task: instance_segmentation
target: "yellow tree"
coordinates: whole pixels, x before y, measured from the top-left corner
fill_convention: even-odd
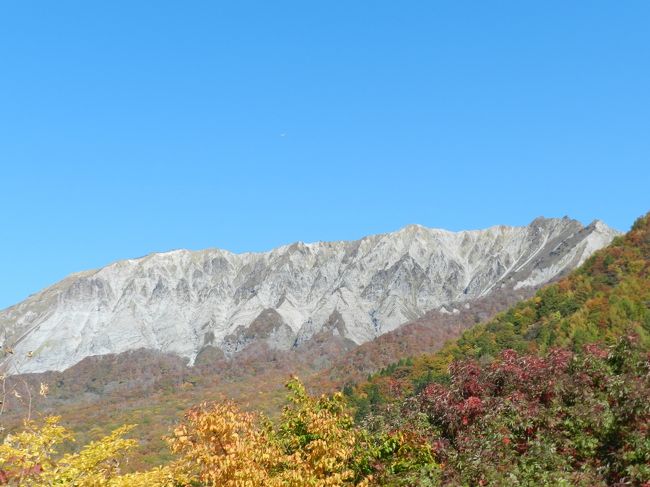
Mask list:
[[[297,379],[292,379],[288,384],[290,404],[284,409],[278,426],[259,415],[241,411],[232,403],[204,404],[189,411],[183,423],[175,429],[172,437],[168,439],[173,451],[181,455],[178,471],[207,485],[228,487],[333,486],[351,485],[355,483],[355,473],[351,467],[359,435],[350,417],[344,412],[342,396],[311,398]],[[361,480],[357,485],[364,485],[367,481]]]
[[[252,413],[242,412],[231,402],[224,403],[204,404],[187,411],[184,422],[177,427],[168,441],[173,452],[181,455],[178,470],[183,471],[189,478],[195,478],[204,484],[215,486],[236,487],[271,485],[271,474],[282,453],[269,440],[266,430],[259,427],[259,417]]]
[[[331,397],[324,396],[313,398],[307,394],[303,385],[298,379],[294,378],[286,384],[289,391],[289,405],[284,408],[280,422],[273,436],[274,442],[280,445],[285,455],[283,459],[284,466],[279,477],[281,485],[297,486],[334,486],[354,483],[355,473],[352,467],[357,444],[360,440],[359,432],[354,427],[353,419],[344,411],[344,404],[342,394],[338,393]],[[361,484],[367,483],[362,480]]]

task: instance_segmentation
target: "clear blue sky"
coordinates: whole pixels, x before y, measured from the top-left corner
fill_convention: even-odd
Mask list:
[[[8,306],[75,271],[102,266],[112,261],[175,248],[222,247],[233,251],[262,250],[293,241],[352,239],[414,223],[456,230],[502,224],[525,224],[537,216],[571,216],[585,222],[598,218],[624,231],[650,204],[650,2],[389,1],[126,1],[90,2],[10,0],[0,3],[0,307]]]

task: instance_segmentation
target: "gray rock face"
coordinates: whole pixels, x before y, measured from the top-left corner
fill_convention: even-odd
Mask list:
[[[64,369],[89,356],[146,348],[175,353],[192,361],[204,347],[216,347],[228,356],[261,339],[273,348],[281,350],[296,346],[325,329],[361,344],[445,304],[479,298],[505,286],[515,288],[538,286],[579,265],[596,250],[608,244],[617,233],[598,220],[585,228],[575,220],[538,218],[526,227],[495,226],[484,230],[453,232],[413,225],[396,232],[366,237],[358,241],[295,243],[263,253],[234,254],[220,249],[197,251],[180,250],[117,262],[101,269],[75,274],[0,313],[0,342],[6,353],[1,367],[9,374]]]

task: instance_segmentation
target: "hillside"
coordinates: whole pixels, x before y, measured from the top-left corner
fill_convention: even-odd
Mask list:
[[[48,397],[30,397],[34,411],[59,414],[83,441],[119,423],[135,422],[144,447],[132,457],[131,467],[142,467],[148,452],[164,449],[160,438],[182,411],[205,398],[229,397],[248,408],[260,408],[275,416],[283,397],[282,384],[291,373],[302,376],[312,390],[331,392],[358,381],[403,357],[437,350],[447,340],[531,294],[543,283],[563,276],[614,236],[614,232],[598,221],[586,227],[571,219],[537,219],[526,227],[494,227],[488,230],[453,233],[413,225],[393,234],[368,237],[360,241],[287,246],[266,254],[234,255],[217,250],[155,254],[138,260],[119,262],[104,269],[73,276],[4,312],[5,370],[38,370],[48,363],[55,367],[80,360],[64,370],[22,374],[12,377],[7,385],[23,397],[6,397],[3,408],[5,427],[17,427],[26,409],[26,385],[37,391],[41,383],[48,384]],[[216,317],[229,301],[218,298],[229,290],[235,298],[235,332],[225,334],[205,329],[211,340],[194,345],[174,333],[184,326],[191,328],[210,313],[210,327],[220,326]],[[348,333],[371,315],[353,311],[362,301],[377,311],[390,303],[398,313],[379,311],[371,318],[380,336],[359,346]],[[329,308],[334,298],[336,307],[320,325],[312,319],[320,310],[293,323],[296,314],[286,314],[288,302],[313,300],[322,293],[317,309]],[[391,318],[413,316],[417,318],[386,332],[382,315],[387,313]],[[311,322],[309,339],[289,338],[299,321]],[[126,338],[147,328],[156,315],[162,320],[146,333],[151,340],[129,342]],[[196,355],[178,355],[178,349],[190,345]],[[49,337],[45,349],[31,343],[41,337]],[[187,293],[166,292],[188,282]],[[258,289],[254,296],[242,292],[247,287]],[[91,344],[96,340],[108,345],[105,349]],[[135,289],[151,291],[151,295],[131,292]],[[349,298],[338,301],[342,291]],[[102,354],[84,356],[94,350]]]
[[[622,336],[630,334],[636,335],[643,349],[650,347],[650,213],[638,219],[627,234],[617,238],[607,247],[597,252],[578,269],[565,278],[538,291],[534,297],[521,302],[487,322],[478,325],[464,332],[458,339],[450,341],[439,352],[412,357],[407,363],[394,364],[357,387],[353,400],[361,410],[361,415],[365,414],[369,407],[391,399],[395,390],[405,394],[420,390],[429,382],[447,380],[449,367],[453,360],[472,359],[487,364],[504,350],[511,349],[521,353],[545,353],[555,347],[566,347],[576,350],[589,343],[613,344]]]
[[[89,358],[76,365],[71,377],[84,379],[75,394],[92,393],[93,388],[116,391],[100,402],[68,405],[60,393],[50,405],[66,410],[63,423],[75,430],[81,443],[98,438],[125,423],[140,422],[142,426],[131,431],[141,447],[120,464],[123,470],[146,470],[132,477],[113,474],[116,485],[173,485],[169,479],[259,477],[252,485],[282,484],[284,476],[308,476],[341,485],[604,485],[645,485],[650,479],[650,406],[646,400],[650,391],[650,223],[650,213],[636,221],[631,231],[591,257],[576,271],[484,323],[476,325],[435,353],[403,358],[353,388],[348,382],[343,392],[356,414],[355,422],[343,412],[340,394],[331,399],[308,398],[297,380],[290,381],[290,403],[285,403],[274,379],[297,369],[309,375],[310,364],[290,364],[264,346],[253,351],[268,354],[265,367],[254,359],[235,364],[216,353],[190,370],[179,357],[146,351],[132,352],[147,357],[148,366],[161,368],[148,385],[136,380],[131,397],[119,385],[142,373],[124,354]],[[228,450],[213,450],[214,433],[205,434],[201,428],[229,431],[232,424],[238,424],[235,470],[222,470]],[[223,400],[230,395],[241,404],[265,405],[269,413],[283,406],[280,416],[270,423]],[[334,382],[355,361],[344,355],[342,362],[310,378],[318,385],[327,376]],[[17,391],[31,380],[35,388],[44,375],[6,377],[4,386]],[[237,381],[238,369],[247,364],[256,381]],[[210,464],[197,464],[193,456],[208,447]],[[328,470],[311,463],[315,452],[328,458]],[[10,409],[27,403],[20,395],[2,404]],[[173,452],[185,454],[179,459],[160,438],[172,431]],[[426,329],[426,321],[436,316],[429,313],[421,322],[410,323],[412,330]],[[400,347],[399,333],[386,343],[396,342],[389,352],[394,354]],[[55,381],[67,381],[65,372],[50,373]],[[490,313],[489,303],[483,303],[473,313]],[[209,373],[217,363],[225,374],[218,376]],[[204,403],[192,409],[181,419],[182,411],[196,403]],[[36,396],[33,407],[49,404]],[[97,366],[106,368],[103,376],[97,377]],[[459,311],[449,315],[472,317]],[[257,463],[261,454],[269,463]],[[162,469],[149,469],[163,462]]]
[[[355,408],[358,424],[373,435],[396,434],[413,444],[432,448],[432,458],[385,473],[380,485],[578,485],[582,486],[629,485],[646,486],[650,480],[650,374],[650,212],[636,221],[631,231],[591,257],[581,268],[498,316],[463,333],[460,338],[448,342],[439,352],[401,360],[345,392]]]

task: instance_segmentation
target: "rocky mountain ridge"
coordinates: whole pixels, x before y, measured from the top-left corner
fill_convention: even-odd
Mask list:
[[[234,254],[217,248],[200,251],[180,250],[116,262],[101,269],[75,274],[0,313],[0,341],[6,354],[1,367],[9,374],[66,369],[86,357],[146,348],[176,354],[193,362],[205,348],[216,348],[229,357],[260,341],[272,349],[285,350],[299,347],[323,331],[356,344],[367,342],[432,310],[451,313],[460,312],[448,303],[464,303],[469,307],[472,301],[502,289],[521,289],[537,287],[578,266],[594,251],[608,244],[617,233],[598,220],[586,227],[566,217],[561,219],[538,218],[525,227],[498,226],[483,230],[452,232],[412,225],[392,233],[369,236],[356,241],[305,243],[299,242],[262,253]]]

